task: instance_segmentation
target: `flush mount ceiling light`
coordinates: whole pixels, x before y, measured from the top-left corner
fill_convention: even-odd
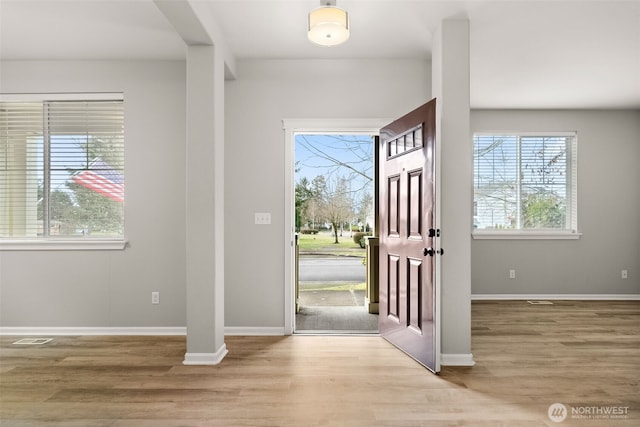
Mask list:
[[[321,0],[321,7],[317,8],[309,13],[308,20],[308,37],[311,42],[323,46],[333,46],[341,44],[347,41],[350,36],[348,13],[344,10],[336,7],[336,0]]]

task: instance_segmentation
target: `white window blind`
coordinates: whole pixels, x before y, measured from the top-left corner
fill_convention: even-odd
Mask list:
[[[124,234],[124,112],[122,99],[92,100],[34,101],[0,100],[0,239],[46,238],[122,238]]]
[[[552,133],[550,134],[475,134],[474,139],[474,231],[509,232],[548,232],[577,233],[577,142],[575,133]]]

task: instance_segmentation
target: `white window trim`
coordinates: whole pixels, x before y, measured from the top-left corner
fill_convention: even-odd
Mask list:
[[[473,230],[471,234],[474,240],[578,240],[583,234],[577,230],[503,230],[499,231],[493,230]],[[573,165],[572,172],[568,177],[567,186],[572,187],[572,202],[573,208],[577,210],[577,200],[578,196],[577,185],[577,168],[578,164],[577,153],[578,136],[576,131],[559,131],[555,132],[545,131],[540,132],[506,131],[502,130],[494,132],[488,131],[474,132],[472,136],[511,136],[515,135],[524,137],[531,136],[561,136],[573,137],[575,140],[576,147],[571,154],[570,158]],[[577,216],[577,212],[573,212],[575,216],[574,220],[576,225],[578,220]]]
[[[108,100],[119,101],[124,101],[124,94],[107,92],[102,93],[98,92],[93,92],[89,93],[0,93],[0,101],[40,102],[47,101],[53,102],[58,101],[104,101]]]
[[[69,250],[124,250],[128,244],[128,240],[124,239],[102,239],[82,240],[78,239],[74,240],[70,239],[42,239],[38,240],[34,239],[0,239],[0,251],[25,251],[30,250],[37,251],[56,250],[54,251]]]
[[[491,239],[500,240],[546,240],[578,240],[583,234],[575,231],[525,231],[527,230],[502,231],[498,232],[494,231],[488,231],[479,230],[471,232],[474,240],[487,240]]]
[[[0,238],[0,252],[7,251],[46,251],[50,250],[54,251],[77,250],[124,250],[129,244],[128,239],[123,238],[97,239],[83,239],[79,238],[73,239],[40,238],[28,239]],[[89,93],[0,93],[0,101],[30,101],[34,102],[45,101],[63,101],[68,100],[72,101],[83,100],[107,100],[124,101],[124,93],[98,92],[93,92]]]

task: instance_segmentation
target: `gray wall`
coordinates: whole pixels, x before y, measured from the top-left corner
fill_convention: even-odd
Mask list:
[[[225,157],[225,240],[225,326],[237,326],[283,327],[284,322],[284,203],[285,151],[282,119],[351,118],[375,118],[398,117],[427,101],[431,92],[431,68],[429,62],[414,60],[379,61],[333,60],[303,61],[299,60],[261,61],[238,61],[238,79],[226,84]],[[254,226],[253,212],[272,212],[272,225]]]
[[[578,131],[578,229],[583,234],[579,240],[472,240],[472,294],[640,294],[640,167],[640,111],[512,111],[478,110],[472,112],[471,131]],[[509,269],[516,269],[516,279],[508,279]],[[621,269],[628,269],[628,279],[621,280]]]
[[[185,66],[184,62],[6,62],[2,64],[0,86],[3,92],[125,92],[126,124],[126,234],[131,246],[123,251],[56,252],[0,251],[1,326],[102,326],[185,326]],[[416,60],[382,61],[345,61],[245,61],[238,65],[238,79],[226,83],[225,210],[225,326],[283,327],[284,318],[284,148],[283,118],[365,118],[396,117],[429,100],[431,79],[430,62]],[[272,225],[257,227],[253,225],[253,212],[272,212]],[[150,305],[150,292],[161,292],[161,305]]]
[[[185,326],[185,200],[185,66],[184,62],[89,62],[55,62],[1,61],[0,87],[4,93],[88,92],[123,92],[125,97],[126,179],[125,227],[130,246],[121,251],[0,251],[0,324],[5,327],[16,326],[124,327],[129,326]],[[150,305],[152,291],[160,291],[161,304]]]
[[[2,62],[0,87],[3,92],[124,92],[126,113],[126,233],[131,245],[125,251],[0,251],[0,325],[5,326],[185,326],[185,62]],[[283,118],[367,118],[396,117],[424,103],[431,95],[431,64],[422,61],[240,61],[238,79],[226,83],[225,236],[225,326],[282,327],[284,320],[284,149]],[[617,294],[640,293],[640,189],[640,111],[472,111],[472,130],[578,130],[579,139],[579,226],[583,238],[571,241],[472,241],[472,292],[476,294],[534,293]],[[272,212],[271,226],[253,226],[253,212]],[[150,305],[150,292],[161,291],[161,305]],[[518,279],[508,280],[508,269],[517,269]],[[621,268],[629,269],[629,280],[620,280]]]

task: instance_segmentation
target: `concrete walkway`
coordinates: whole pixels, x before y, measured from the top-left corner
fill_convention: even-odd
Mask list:
[[[365,290],[326,290],[318,289],[305,291],[301,289],[299,294],[300,308],[299,312],[296,316],[296,332],[323,333],[348,332],[355,333],[378,333],[378,315],[369,313],[364,305]]]

